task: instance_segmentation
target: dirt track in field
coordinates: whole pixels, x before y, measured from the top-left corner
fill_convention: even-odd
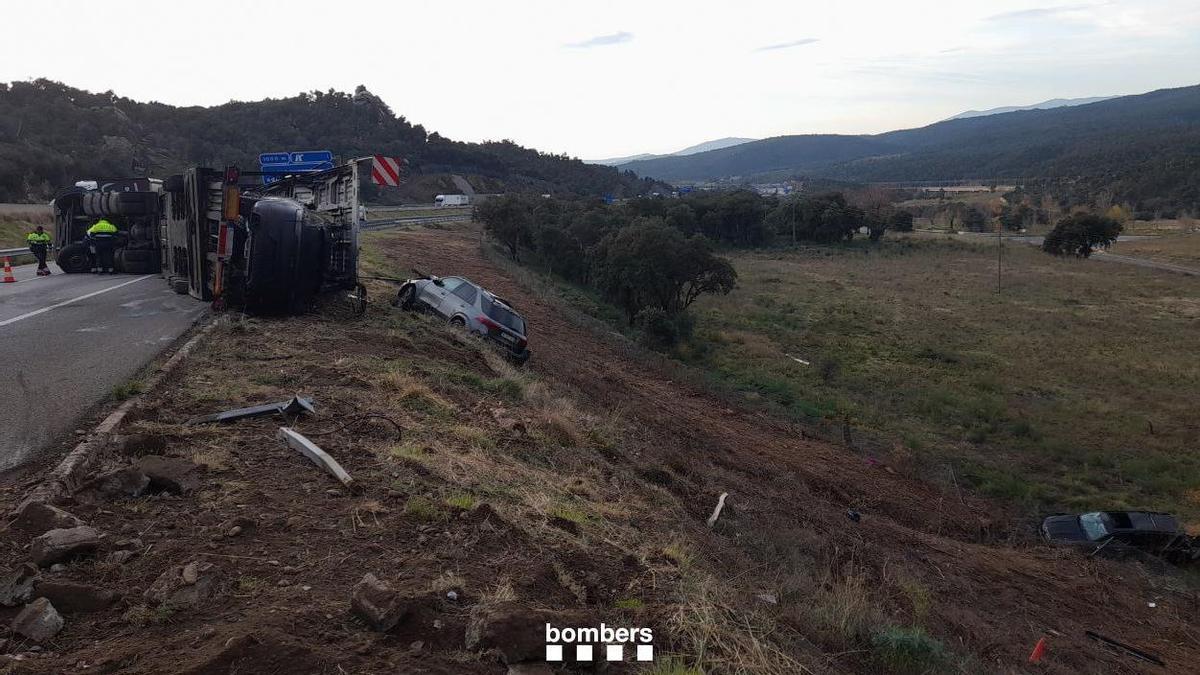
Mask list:
[[[747,565],[785,566],[797,543],[814,537],[841,554],[832,563],[872,569],[876,579],[899,573],[922,580],[934,593],[927,623],[951,647],[962,645],[992,668],[1020,670],[1037,639],[1047,633],[1054,656],[1039,669],[1046,672],[1136,672],[1145,665],[1129,657],[1110,654],[1083,635],[1089,629],[1162,656],[1173,673],[1191,670],[1200,657],[1200,631],[1195,630],[1196,597],[1164,591],[1138,564],[1095,561],[1043,547],[1017,549],[985,542],[1009,524],[992,521],[990,514],[1004,513],[1001,506],[951,492],[891,470],[841,446],[802,438],[802,430],[760,414],[735,410],[711,394],[675,380],[645,359],[632,358],[616,338],[605,338],[565,317],[552,301],[524,287],[482,254],[477,231],[419,230],[390,235],[380,245],[399,270],[416,266],[433,274],[466,276],[512,301],[530,323],[531,368],[556,381],[567,383],[585,400],[642,428],[646,437],[637,454],[624,459],[644,466],[643,475],[677,494],[698,520],[706,519],[720,492],[729,492],[730,519],[713,548],[711,563],[748,589],[771,580],[757,579]],[[858,525],[846,518],[848,507],[864,514]],[[789,611],[783,607],[779,619],[786,625]]]

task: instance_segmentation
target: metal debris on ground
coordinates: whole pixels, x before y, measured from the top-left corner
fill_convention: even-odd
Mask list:
[[[1165,662],[1161,658],[1137,648],[1117,641],[1099,634],[1090,630],[1086,630],[1085,635],[1090,638],[1141,660],[1161,666],[1165,666]]]
[[[707,525],[710,529],[715,525],[724,507],[728,493],[723,492],[720,496],[717,504],[712,514],[707,521]]]
[[[315,464],[324,469],[336,478],[344,485],[353,491],[356,487],[354,480],[341,466],[336,460],[326,453],[318,446],[303,435],[288,427],[281,427],[278,432],[278,437],[291,447],[307,457]]]
[[[228,410],[188,421],[187,425],[217,422],[226,422],[244,418],[274,414],[295,415],[306,413],[315,414],[312,398],[302,398],[298,395],[294,395],[290,400],[242,408]]]

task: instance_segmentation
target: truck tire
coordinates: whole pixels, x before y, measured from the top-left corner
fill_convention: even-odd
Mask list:
[[[136,222],[130,226],[128,233],[130,242],[150,242],[152,247],[155,235],[156,226],[154,225],[142,222]]]
[[[91,267],[91,258],[87,247],[81,243],[73,243],[61,248],[56,258],[56,262],[63,271],[67,273],[77,273],[88,272]]]
[[[153,192],[87,192],[80,195],[82,209],[84,213],[90,216],[134,216],[155,215],[158,211],[158,194]]]
[[[164,179],[162,186],[164,191],[178,193],[184,191],[184,176],[180,174],[176,174]]]
[[[153,274],[159,272],[159,261],[156,255],[156,251],[152,249],[136,249],[124,248],[117,252],[117,267],[126,274]]]
[[[156,251],[152,249],[136,249],[127,247],[122,249],[123,256],[127,262],[141,263],[154,261]]]

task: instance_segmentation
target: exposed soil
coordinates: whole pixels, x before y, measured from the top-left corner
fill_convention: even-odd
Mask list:
[[[667,377],[646,359],[631,358],[618,337],[606,339],[564,316],[559,304],[524,288],[482,254],[477,234],[427,230],[396,234],[385,247],[402,270],[415,265],[431,273],[464,275],[513,301],[531,325],[531,368],[557,381],[570,383],[582,399],[634,421],[648,437],[636,456],[625,458],[643,467],[643,475],[676,493],[697,520],[707,518],[720,492],[727,492],[734,513],[709,551],[712,564],[744,584],[747,565],[784,565],[814,534],[827,547],[839,548],[845,561],[875,569],[878,578],[887,577],[889,565],[924,580],[934,593],[929,624],[934,632],[1000,669],[1019,668],[1044,630],[1056,631],[1045,670],[1094,672],[1138,670],[1140,664],[1127,657],[1113,657],[1083,635],[1089,629],[1155,653],[1181,672],[1191,670],[1200,652],[1200,633],[1192,616],[1198,600],[1191,594],[1162,599],[1164,592],[1138,564],[1095,561],[1043,547],[1017,548],[982,544],[1009,530],[1003,507],[904,476],[839,446],[803,439],[804,431],[769,417],[731,408],[710,394]],[[848,507],[864,515],[857,525],[846,517]]]
[[[462,382],[502,382],[513,377],[487,350],[423,317],[406,316],[377,301],[364,322],[336,322],[316,317],[223,326],[161,390],[152,393],[113,452],[111,467],[126,466],[139,455],[164,454],[197,462],[196,487],[185,493],[114,499],[78,499],[63,507],[110,535],[105,552],[43,576],[117,590],[120,599],[107,610],[66,615],[66,628],[38,654],[14,637],[0,666],[14,672],[356,673],[361,672],[500,673],[506,668],[497,655],[465,646],[472,609],[514,602],[529,609],[585,611],[599,624],[652,626],[659,655],[675,651],[689,662],[707,638],[706,667],[724,672],[881,672],[868,649],[847,649],[847,636],[814,619],[814,607],[847,579],[862,579],[874,611],[893,625],[922,625],[956,655],[938,669],[965,672],[1021,672],[1039,636],[1050,642],[1038,672],[1163,672],[1084,637],[1087,629],[1154,653],[1174,672],[1189,672],[1200,655],[1195,596],[1166,589],[1171,581],[1136,564],[1101,561],[1036,546],[1015,548],[1002,543],[1012,526],[1001,507],[929,482],[836,444],[805,438],[805,430],[734,406],[674,376],[624,343],[571,320],[554,299],[524,287],[481,253],[477,231],[429,230],[385,234],[374,240],[395,268],[464,275],[513,301],[531,325],[533,354],[522,387],[548,387],[575,404],[536,404]],[[279,419],[259,418],[222,426],[184,426],[181,421],[215,410],[289,397],[294,390],[315,398],[319,417],[288,421],[336,457],[362,488],[353,493],[275,439]],[[409,599],[410,614],[392,633],[375,633],[349,612],[350,589],[369,571]],[[162,609],[143,597],[164,571],[194,561],[213,564],[213,596],[194,607]],[[11,531],[0,554],[8,566],[27,559],[28,534]],[[730,495],[714,529],[703,526],[721,492]],[[136,548],[137,555],[124,564],[105,560],[115,548]],[[0,507],[12,508],[22,492],[0,492]],[[927,589],[919,602],[900,587]],[[449,500],[465,489],[474,503]],[[5,624],[19,608],[0,608]],[[699,579],[712,596],[694,592]],[[115,544],[137,537],[141,547]]]

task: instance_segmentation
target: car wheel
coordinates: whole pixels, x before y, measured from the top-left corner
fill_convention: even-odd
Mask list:
[[[56,259],[57,263],[62,270],[67,273],[80,273],[90,271],[90,256],[87,247],[81,243],[74,243],[63,247],[59,252]]]
[[[394,303],[394,305],[406,311],[413,311],[415,308],[414,299],[415,301],[415,285],[409,284],[401,288]]]
[[[460,316],[451,317],[450,324],[456,328],[465,329],[466,327],[466,322],[464,318]]]
[[[512,360],[516,366],[523,366],[528,360],[530,356],[530,351],[526,349],[520,353],[512,356]]]

